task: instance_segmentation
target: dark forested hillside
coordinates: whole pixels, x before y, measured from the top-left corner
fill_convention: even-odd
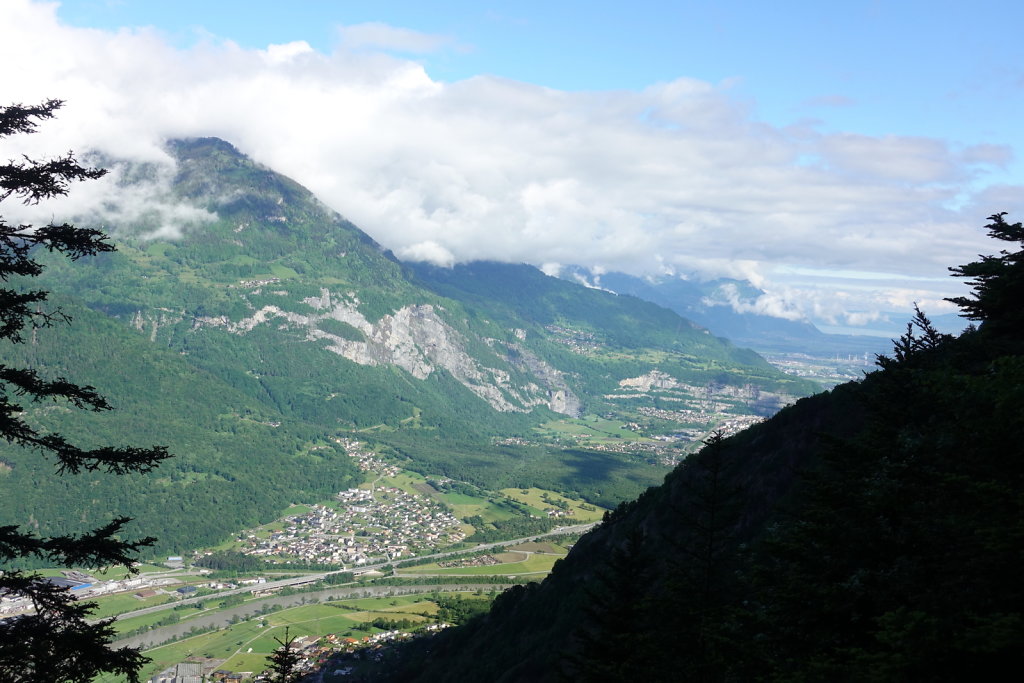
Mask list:
[[[1024,591],[1018,576],[1024,537],[1024,356],[1019,297],[1024,251],[1005,252],[953,271],[974,280],[975,296],[956,300],[981,326],[955,338],[938,333],[920,311],[889,357],[879,358],[879,370],[827,394],[804,399],[765,422],[729,439],[713,439],[656,487],[610,514],[599,528],[581,540],[544,583],[518,586],[499,597],[488,615],[426,642],[429,658],[413,648],[403,674],[388,674],[388,680],[445,681],[749,681],[934,681],[1001,680],[1013,668],[1024,645]],[[1022,246],[1024,229],[993,216],[991,236]]]

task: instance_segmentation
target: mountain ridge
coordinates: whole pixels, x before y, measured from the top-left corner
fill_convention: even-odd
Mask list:
[[[38,284],[53,291],[77,321],[48,342],[20,349],[34,366],[79,377],[78,369],[90,368],[92,382],[116,405],[131,406],[113,419],[121,439],[132,440],[131,418],[152,425],[154,416],[141,414],[155,387],[194,396],[196,403],[157,401],[166,419],[154,430],[179,457],[119,492],[103,480],[50,481],[44,464],[28,464],[1,446],[0,457],[16,466],[0,476],[7,503],[0,519],[20,524],[26,514],[73,532],[85,524],[51,510],[66,488],[93,520],[114,500],[150,534],[163,538],[156,551],[177,553],[270,518],[290,503],[349,487],[358,478],[333,440],[355,434],[415,470],[489,486],[532,486],[575,493],[610,505],[659,480],[667,468],[658,459],[681,457],[691,437],[666,446],[651,438],[675,431],[667,416],[690,412],[701,430],[736,413],[767,410],[815,386],[774,370],[754,353],[726,345],[664,309],[561,283],[523,265],[506,271],[531,284],[536,305],[480,296],[450,276],[446,282],[400,261],[302,187],[247,158],[223,140],[202,138],[169,145],[178,162],[174,169],[113,163],[127,202],[139,200],[141,188],[152,192],[154,209],[133,225],[107,225],[120,250],[72,263],[42,254],[47,269]],[[598,447],[539,434],[540,427],[593,413],[642,424],[646,449],[662,448],[658,457],[613,441]],[[196,383],[191,391],[179,380],[148,385],[119,370],[161,363]],[[84,416],[37,407],[31,418],[55,430],[85,428]],[[672,387],[622,388],[622,382],[657,370],[673,378]],[[215,519],[198,512],[208,500],[230,501],[238,512]],[[248,448],[253,462],[271,463],[265,483],[243,457]],[[159,212],[178,201],[192,222],[174,223],[174,211]],[[236,408],[217,410],[218,397],[231,395]],[[615,325],[604,330],[596,319],[606,315]],[[307,473],[289,482],[288,467]],[[112,364],[108,348],[126,356]],[[492,277],[484,288],[501,288]]]

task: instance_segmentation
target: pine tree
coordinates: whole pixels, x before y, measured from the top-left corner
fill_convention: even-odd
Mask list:
[[[937,348],[952,339],[952,335],[945,334],[938,331],[916,302],[914,308],[915,314],[911,322],[907,322],[907,330],[905,334],[893,341],[894,347],[893,356],[876,355],[877,365],[883,369],[895,368],[900,365],[912,365],[922,358],[922,353]]]
[[[12,525],[0,526],[0,566],[6,567],[0,579],[0,593],[27,598],[34,608],[34,613],[0,621],[0,680],[15,682],[89,681],[103,672],[119,673],[135,683],[141,666],[148,660],[135,648],[110,649],[115,632],[110,620],[88,623],[95,604],[79,602],[66,590],[18,568],[19,562],[34,558],[59,566],[96,568],[121,565],[132,571],[136,551],[153,543],[153,537],[129,542],[119,537],[129,518],[117,517],[101,528],[83,534],[42,537]],[[169,455],[164,448],[106,447],[82,449],[58,434],[34,426],[25,419],[23,403],[57,402],[96,412],[112,408],[93,387],[77,385],[64,378],[47,379],[32,368],[16,368],[0,363],[0,437],[55,460],[57,475],[101,470],[109,473],[148,472]],[[0,340],[23,344],[25,333],[71,320],[59,310],[44,310],[48,292],[28,286],[28,279],[40,275],[45,267],[36,259],[41,250],[61,253],[72,259],[115,250],[102,232],[65,223],[42,225],[10,225],[0,218]],[[81,166],[71,153],[43,162],[26,157],[0,166],[0,202],[14,197],[28,204],[66,194],[70,182],[100,178],[106,171]],[[52,118],[63,102],[51,99],[37,106],[12,105],[0,108],[0,140],[14,134],[33,134],[39,121]]]
[[[283,639],[274,637],[279,646],[268,658],[270,665],[268,672],[270,676],[269,680],[275,683],[294,683],[300,679],[302,674],[296,670],[300,659],[298,651],[293,646],[296,637],[290,637],[288,628],[286,627]]]
[[[948,268],[957,277],[970,278],[974,292],[968,297],[956,297],[947,300],[960,306],[967,318],[980,322],[989,329],[1009,334],[1018,334],[1024,330],[1024,308],[1020,305],[1024,297],[1024,249],[1014,252],[1001,250],[998,255],[981,255],[979,261]],[[986,226],[989,236],[1004,242],[1015,242],[1019,245],[1024,245],[1024,225],[1020,222],[1010,224],[1005,221],[1005,211],[988,217],[991,222]]]

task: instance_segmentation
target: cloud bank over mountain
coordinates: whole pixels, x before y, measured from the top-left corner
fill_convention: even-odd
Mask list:
[[[301,41],[254,50],[211,36],[182,49],[153,29],[95,30],[62,25],[52,4],[12,0],[0,6],[0,60],[9,67],[0,78],[7,101],[30,103],[57,96],[68,104],[38,135],[5,142],[5,155],[96,149],[114,157],[167,162],[160,145],[170,137],[221,136],[260,162],[294,178],[402,258],[431,260],[445,265],[475,259],[595,266],[638,274],[743,277],[768,292],[758,306],[764,313],[857,324],[916,300],[931,312],[949,311],[940,298],[960,291],[944,269],[991,250],[979,227],[990,212],[1021,210],[1021,187],[986,187],[984,174],[1011,159],[1012,149],[998,145],[959,145],[955,140],[822,132],[812,121],[777,127],[754,119],[750,104],[733,95],[728,82],[713,83],[682,77],[637,91],[565,92],[484,75],[451,83],[434,80],[418,62],[376,48],[412,54],[451,45],[454,39],[379,24],[339,27],[339,43],[328,55]],[[93,186],[76,189],[69,206],[84,208],[103,194]]]

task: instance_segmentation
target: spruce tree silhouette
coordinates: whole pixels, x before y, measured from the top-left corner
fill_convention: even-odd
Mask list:
[[[78,601],[67,589],[48,582],[39,575],[19,569],[19,562],[33,557],[58,566],[95,568],[122,565],[132,572],[135,552],[155,542],[152,537],[130,542],[119,538],[129,518],[118,516],[102,527],[80,535],[39,536],[13,525],[0,526],[0,594],[28,598],[35,612],[0,621],[0,680],[12,682],[85,682],[104,672],[120,674],[137,683],[139,668],[149,660],[133,648],[110,649],[115,633],[111,620],[87,621],[96,604]],[[24,403],[56,402],[87,410],[104,411],[112,408],[91,386],[78,385],[63,378],[47,379],[32,368],[10,367],[0,362],[0,437],[55,460],[57,475],[101,470],[109,473],[148,472],[169,455],[165,448],[105,447],[83,450],[60,435],[35,426],[25,419]],[[44,311],[48,292],[32,288],[29,279],[40,275],[45,267],[36,259],[41,250],[61,253],[72,259],[115,250],[102,232],[65,223],[40,226],[9,224],[0,218],[0,341],[24,344],[24,333],[71,320],[58,309]],[[70,182],[100,178],[106,171],[81,166],[71,153],[43,162],[26,157],[0,165],[0,202],[14,197],[28,204],[66,194]],[[37,106],[12,105],[0,108],[0,140],[14,134],[33,134],[39,121],[52,118],[63,102],[51,99]]]

